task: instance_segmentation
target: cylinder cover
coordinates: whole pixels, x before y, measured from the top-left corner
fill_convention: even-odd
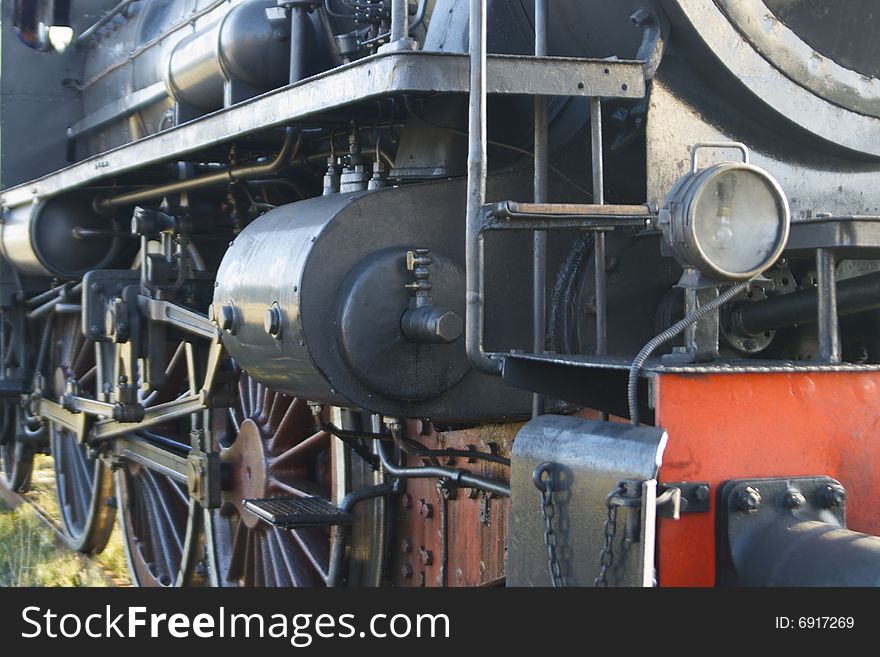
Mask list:
[[[70,194],[64,196],[54,197],[28,205],[19,206],[5,212],[0,230],[0,251],[13,266],[23,273],[38,276],[52,276],[64,279],[73,279],[81,276],[87,271],[106,267],[113,261],[120,249],[119,237],[98,235],[77,236],[77,229],[113,231],[116,227],[114,219],[99,215],[93,208],[91,195],[85,194]]]
[[[462,336],[449,343],[411,341],[401,331],[401,319],[414,302],[414,294],[407,286],[416,280],[407,267],[407,252],[419,248],[430,249],[431,302],[463,317],[465,302],[463,224],[465,214],[463,183],[445,181],[383,190],[324,196],[277,208],[249,224],[235,240],[221,262],[213,303],[214,316],[222,318],[223,342],[239,366],[268,387],[309,399],[404,417],[458,418],[515,415],[527,411],[528,396],[505,387],[497,378],[480,375],[469,366]]]

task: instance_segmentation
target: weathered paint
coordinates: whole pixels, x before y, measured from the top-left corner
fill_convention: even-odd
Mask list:
[[[663,518],[659,522],[658,549],[658,572],[662,586],[711,586],[715,584],[715,507],[720,484],[732,478],[813,475],[827,475],[838,479],[848,489],[847,520],[850,529],[880,535],[880,440],[880,372],[811,373],[716,374],[710,375],[659,375],[655,391],[657,423],[669,432],[669,440],[660,474],[660,481],[709,481],[714,492],[711,513],[683,515],[679,521]]]

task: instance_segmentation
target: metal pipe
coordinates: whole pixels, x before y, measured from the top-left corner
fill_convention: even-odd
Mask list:
[[[818,288],[813,288],[777,296],[761,301],[741,303],[731,314],[732,329],[737,333],[746,336],[754,336],[773,329],[817,322]],[[839,281],[835,286],[837,315],[845,316],[880,308],[880,271]]]
[[[391,5],[391,18],[390,41],[392,43],[405,39],[409,36],[408,0],[392,0]]]
[[[81,282],[71,286],[67,285],[61,286],[57,295],[52,299],[27,313],[26,316],[29,319],[38,319],[48,314],[54,310],[56,306],[69,299],[82,291],[82,284]]]
[[[481,452],[475,450],[445,449],[432,449],[426,448],[420,443],[405,438],[402,434],[402,424],[396,420],[388,423],[389,431],[394,442],[403,452],[411,456],[429,458],[447,458],[452,457],[470,459],[478,459],[501,464],[509,467],[511,463],[509,459],[496,454]]]
[[[815,587],[830,586],[873,587],[880,586],[880,537],[859,533],[831,523],[807,520],[790,525],[784,522],[762,524],[763,529],[756,529],[737,548],[735,579],[729,583],[738,586],[806,586]]]
[[[307,8],[303,6],[293,6],[290,10],[290,58],[289,79],[290,85],[307,77],[308,73],[307,65],[308,59],[307,47],[311,26]]]
[[[391,475],[402,479],[413,478],[438,478],[449,479],[458,485],[487,491],[505,497],[510,497],[510,486],[499,481],[475,475],[463,470],[439,466],[422,466],[414,467],[400,466],[393,464],[385,450],[385,443],[379,440],[376,444],[376,451],[386,472]]]
[[[466,353],[475,368],[484,373],[496,375],[501,373],[501,361],[486,354],[483,348],[483,251],[484,247],[480,227],[479,215],[485,203],[487,174],[486,98],[487,94],[485,71],[487,54],[486,45],[486,0],[470,0],[469,10],[470,14],[469,38],[470,50],[470,72],[468,137],[466,235]]]
[[[547,233],[541,230],[533,232],[533,353],[542,354],[546,349],[546,301]],[[543,96],[534,96],[534,157],[533,200],[536,205],[548,202],[549,136],[547,98]],[[547,0],[535,0],[535,36],[534,53],[537,58],[547,56]],[[536,393],[532,397],[532,416],[536,417],[543,413],[544,402],[542,396]]]
[[[338,525],[335,530],[329,561],[327,587],[338,587],[342,576],[345,551],[349,530],[347,525]],[[399,479],[391,483],[384,483],[358,489],[347,494],[337,507],[344,513],[350,513],[355,505],[362,501],[399,492],[400,488]]]
[[[837,308],[836,275],[836,258],[834,253],[827,249],[821,248],[816,250],[817,286],[817,311],[819,354],[819,359],[826,362],[841,362],[841,352]]]
[[[278,153],[271,161],[261,164],[236,166],[194,178],[180,180],[148,188],[125,193],[105,198],[97,203],[99,210],[108,210],[170,195],[216,185],[255,178],[276,173],[298,152],[302,138],[301,134],[293,128],[287,128],[284,142]]]
[[[73,43],[74,47],[79,47],[91,39],[96,32],[118,15],[127,9],[131,5],[140,0],[123,0],[114,7],[78,36]]]
[[[596,328],[596,355],[603,355],[607,353],[607,309],[605,255],[605,234],[601,230],[595,233],[594,244],[595,294]],[[593,203],[597,205],[604,205],[604,172],[601,99],[597,98],[591,98],[591,153],[593,189]]]
[[[607,289],[605,264],[606,260],[606,252],[605,233],[601,230],[594,233],[594,266],[596,355],[603,355],[607,354]],[[604,173],[601,99],[593,96],[590,100],[591,120],[591,160],[593,203],[597,205],[604,205]],[[608,414],[604,411],[600,411],[600,420],[608,420]]]
[[[418,5],[416,14],[413,22],[409,26],[409,32],[418,27],[423,23],[425,18],[428,0],[420,0]]]

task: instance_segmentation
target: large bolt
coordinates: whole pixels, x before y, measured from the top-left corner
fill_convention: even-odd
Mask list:
[[[463,334],[464,328],[463,318],[453,311],[448,310],[437,318],[434,325],[434,332],[438,339],[446,343],[451,343],[458,339]]]
[[[280,338],[282,327],[282,315],[280,307],[276,303],[266,310],[264,321],[264,328],[268,334],[276,338]]]
[[[404,538],[402,541],[402,551],[405,553],[410,553],[412,550],[413,544],[412,540],[408,538]]]
[[[737,500],[737,504],[742,511],[750,512],[755,511],[760,507],[761,501],[761,496],[758,490],[750,486],[739,493]]]
[[[804,496],[800,491],[795,488],[789,488],[784,492],[782,499],[782,503],[785,508],[791,510],[797,509],[803,506],[807,502]]]
[[[820,492],[820,500],[823,506],[827,508],[834,507],[841,507],[845,503],[847,494],[845,488],[839,484],[826,484]]]
[[[402,567],[402,574],[403,578],[412,578],[414,570],[412,565],[408,563],[404,563]]]
[[[427,566],[433,564],[433,553],[431,550],[427,550],[424,546],[420,546],[418,551],[422,563]]]
[[[219,310],[216,314],[215,321],[220,329],[228,332],[233,335],[237,334],[237,329],[235,319],[235,310],[233,306],[227,303],[220,306]]]
[[[695,487],[694,491],[694,495],[698,501],[704,502],[708,500],[710,496],[710,489],[708,485],[700,485]]]
[[[431,518],[433,514],[433,506],[431,503],[427,503],[424,499],[419,499],[418,505],[420,514],[425,518]]]

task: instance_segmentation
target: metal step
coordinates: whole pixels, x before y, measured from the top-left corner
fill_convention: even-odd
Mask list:
[[[289,529],[309,527],[343,525],[352,524],[352,515],[342,511],[330,502],[318,497],[277,497],[264,499],[250,499],[244,500],[244,508],[251,513],[272,525]]]

